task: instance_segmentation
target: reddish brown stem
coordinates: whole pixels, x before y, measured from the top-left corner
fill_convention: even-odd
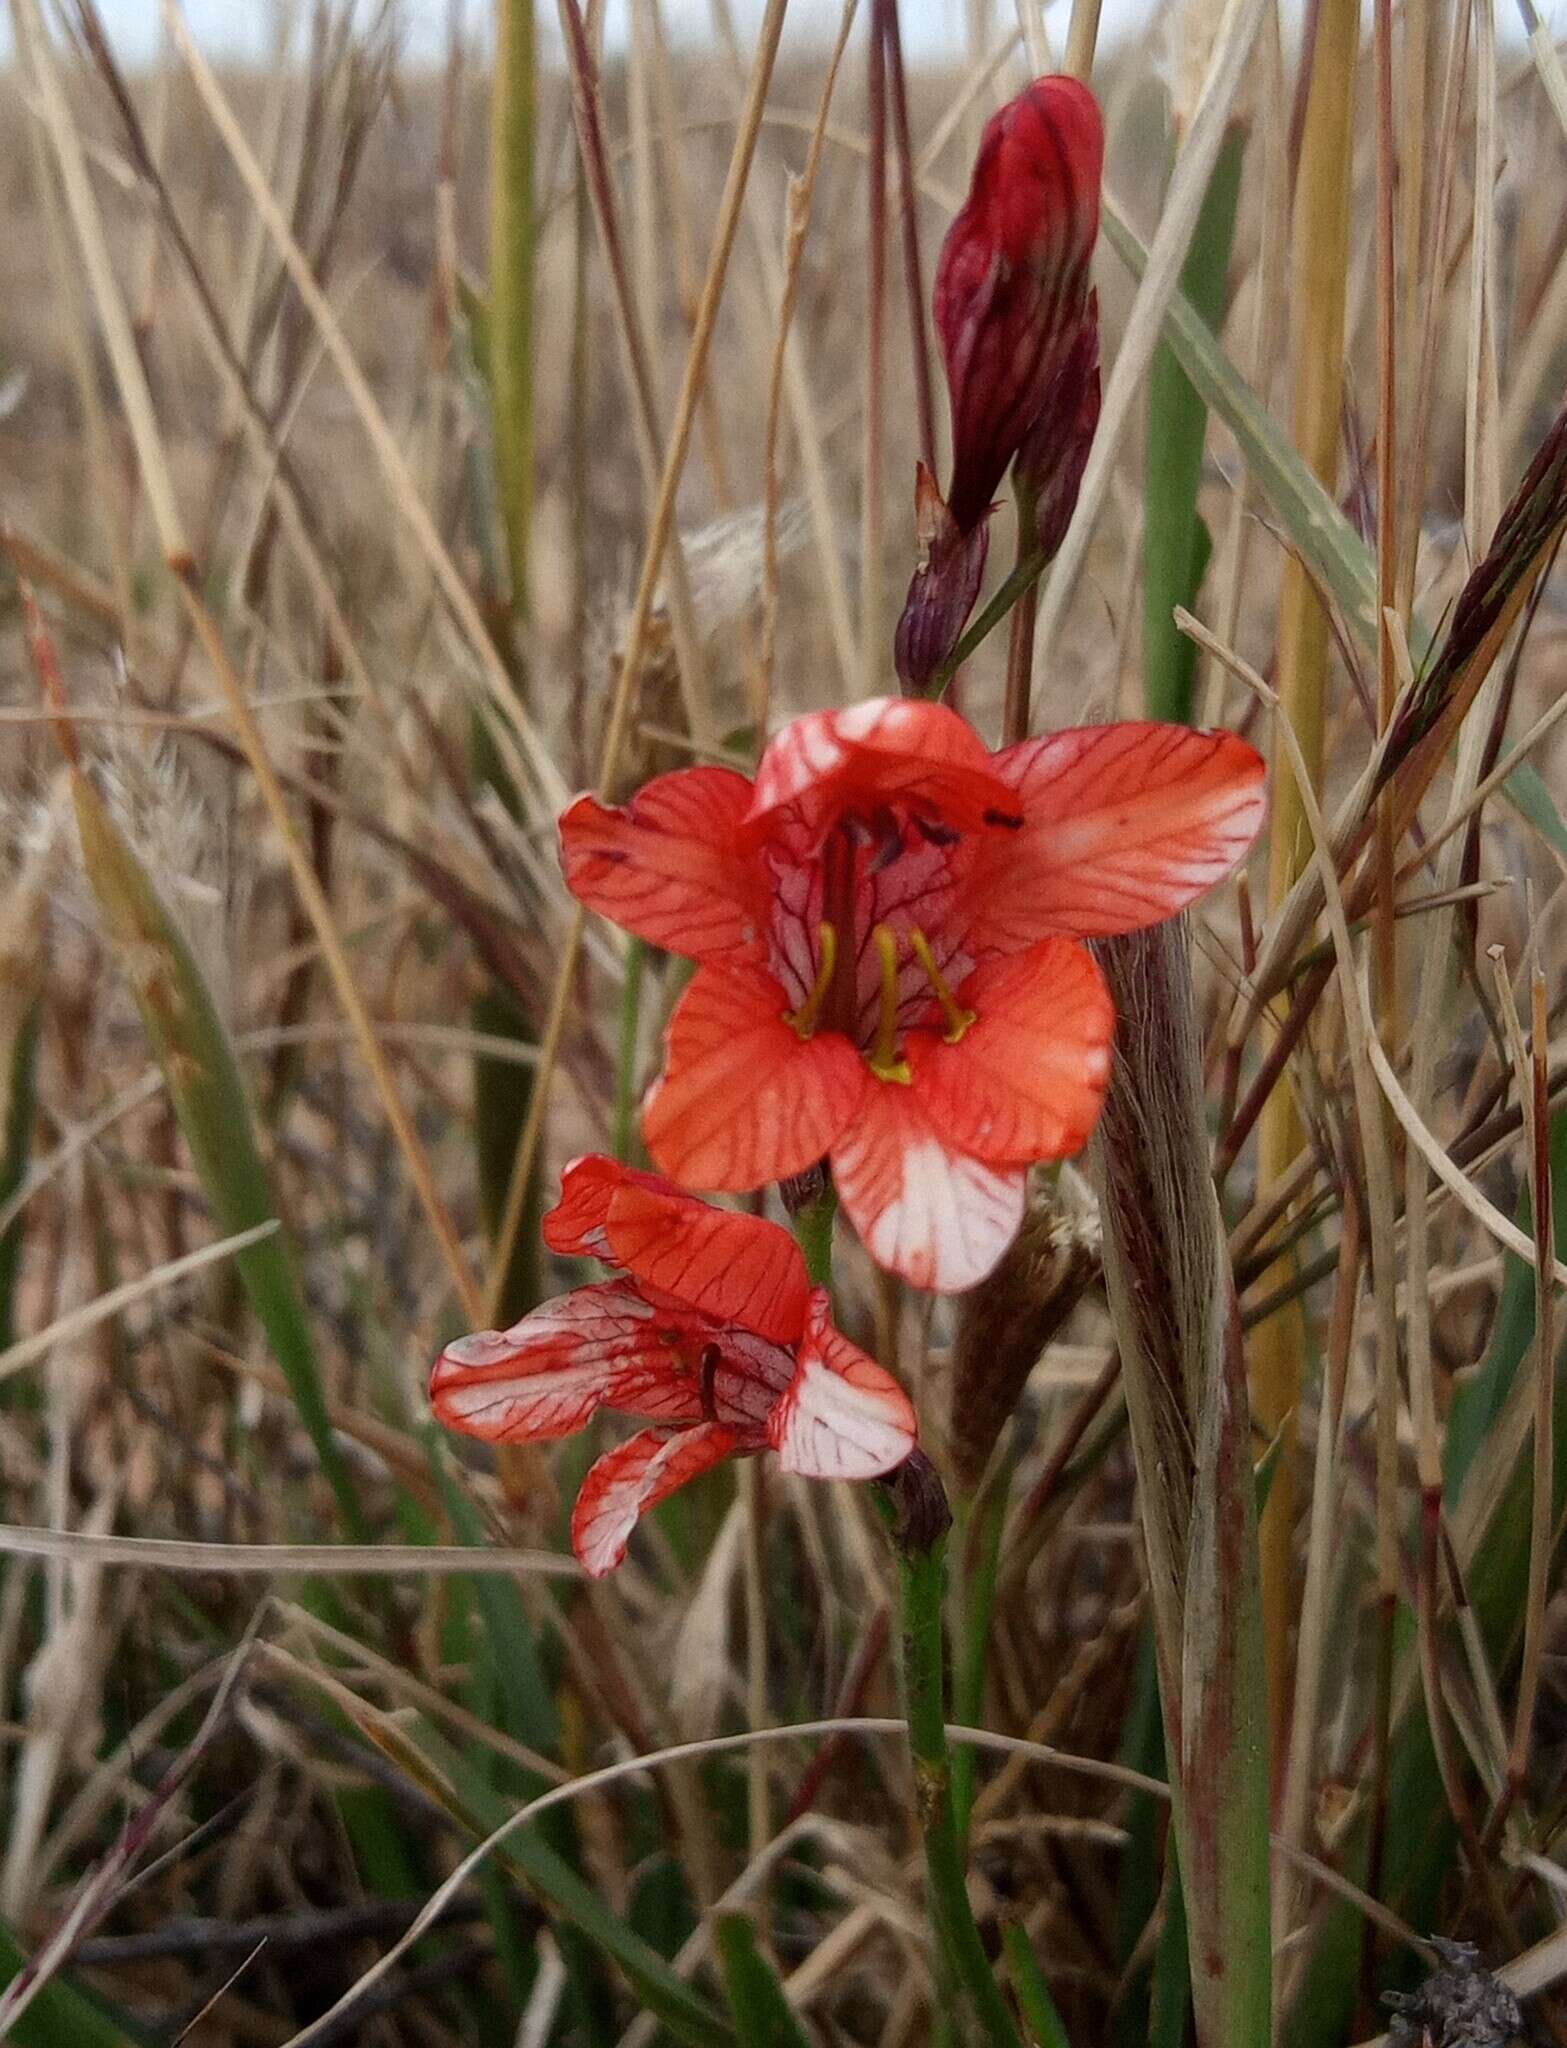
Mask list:
[[[898,0],[879,0],[893,123],[899,185],[900,222],[911,331],[911,347],[921,459],[934,474],[937,466],[935,419],[917,207],[913,153],[902,51]]]

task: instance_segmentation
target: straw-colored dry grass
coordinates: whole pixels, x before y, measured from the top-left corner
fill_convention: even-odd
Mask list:
[[[659,1033],[679,964],[590,923],[567,981],[572,926],[550,820],[560,793],[598,779],[609,709],[630,647],[618,791],[662,765],[730,747],[744,763],[756,722],[889,682],[893,619],[913,558],[914,380],[894,198],[879,406],[885,465],[867,517],[867,115],[862,23],[830,106],[781,385],[776,665],[765,676],[765,446],[783,293],[786,180],[806,163],[829,53],[786,33],[682,467],[675,543],[643,620],[636,601],[752,47],[664,44],[656,0],[634,0],[637,44],[605,67],[600,119],[625,261],[616,294],[548,38],[537,121],[527,601],[513,601],[487,354],[489,162],[486,59],[465,45],[445,77],[408,73],[390,25],[343,30],[329,0],[300,59],[262,75],[202,77],[172,48],[164,69],[125,83],[70,4],[50,64],[0,80],[0,1979],[38,1952],[48,1977],[14,2038],[37,2042],[601,2043],[651,2039],[647,1961],[694,1987],[669,2038],[733,2039],[716,1910],[751,1913],[808,2041],[897,2047],[937,2038],[912,1794],[896,1726],[894,1577],[864,1499],[770,1471],[718,1475],[654,1520],[629,1563],[599,1589],[565,1563],[564,1509],[587,1459],[577,1442],[499,1468],[436,1438],[423,1385],[431,1358],[481,1301],[568,1282],[514,1266],[497,1282],[487,1224],[548,1067],[538,1135],[546,1193],[572,1153],[610,1146]],[[1530,1244],[1538,1166],[1567,1248],[1567,1113],[1561,1109],[1567,754],[1561,730],[1427,860],[1422,852],[1498,758],[1561,700],[1560,480],[1534,600],[1444,685],[1473,698],[1360,890],[1290,922],[1289,873],[1316,874],[1310,830],[1191,925],[1208,1115],[1249,1363],[1289,1411],[1250,1445],[1268,1498],[1261,1565],[1273,1702],[1273,1997],[1300,2048],[1359,2041],[1381,2027],[1379,1993],[1420,1981],[1429,1933],[1473,1939],[1489,1965],[1513,1964],[1540,2039],[1567,2039],[1561,1602],[1567,1407],[1550,1278]],[[1203,185],[1165,197],[1167,77],[1188,139],[1216,37],[1257,30],[1231,120],[1244,155],[1234,250],[1220,274],[1222,346],[1289,443],[1312,349],[1337,350],[1328,485],[1345,517],[1314,540],[1244,433],[1212,419],[1199,508],[1212,538],[1193,715],[1269,745],[1286,560],[1303,550],[1302,599],[1334,601],[1321,665],[1289,655],[1324,729],[1323,813],[1351,798],[1378,725],[1376,611],[1353,616],[1330,572],[1371,575],[1382,533],[1386,707],[1440,651],[1464,579],[1556,415],[1567,361],[1567,142],[1549,89],[1554,56],[1488,45],[1489,9],[1400,9],[1389,107],[1401,256],[1378,278],[1376,67],[1368,38],[1358,73],[1342,339],[1306,319],[1298,255],[1332,184],[1290,200],[1306,100],[1265,9],[1172,8],[1181,41],[1100,51],[1110,195],[1144,243],[1184,255]],[[1172,1916],[1166,1798],[1141,1492],[1104,1288],[1092,1281],[1048,1339],[983,1486],[958,1501],[952,1717],[1050,1749],[980,1756],[970,1891],[983,1934],[1021,1926],[1073,2044],[1183,2039],[1187,1950]],[[1166,475],[1144,473],[1159,309],[1104,241],[1096,269],[1105,316],[1106,444],[1091,522],[1047,587],[1033,694],[1040,725],[1140,712],[1147,522],[1185,519]],[[974,8],[975,54],[909,81],[926,287],[983,118],[1027,74],[1011,16]],[[938,1459],[968,1400],[954,1313],[879,1287],[840,1233],[844,1324],[916,1388]],[[371,1970],[487,1831],[546,1788],[666,1746],[833,1717],[876,1726],[736,1744],[586,1786],[452,1890],[450,1911],[378,1974]],[[1295,1163],[1259,1186],[1256,1081],[1271,1037],[1303,990],[1316,1005],[1263,1117]],[[1214,1816],[1244,1812],[1239,1754],[1270,1739],[1260,1676],[1212,1769]],[[963,677],[961,703],[993,738],[1005,633]],[[213,1014],[149,1037],[148,989],[205,986]],[[220,102],[280,209],[270,227],[214,122]],[[101,220],[122,326],[85,254],[82,193]],[[1247,1600],[1222,1573],[1187,1609],[1240,1627]],[[278,1216],[243,1266],[200,1249]],[[201,1048],[230,1043],[243,1088],[207,1084]],[[626,371],[631,328],[648,366],[649,422]],[[39,711],[52,646],[70,721]],[[332,330],[286,273],[302,250]],[[1451,1160],[1466,1201],[1426,1161],[1408,1126]],[[999,515],[992,584],[1010,561],[1010,509]]]

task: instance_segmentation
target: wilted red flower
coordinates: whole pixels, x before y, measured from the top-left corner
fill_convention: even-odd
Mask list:
[[[935,483],[921,477],[921,559],[910,587],[896,647],[900,677],[922,689],[954,646],[978,589],[985,554],[975,538],[985,527],[996,491],[1015,458],[1025,495],[1041,500],[1040,531],[1065,531],[1098,411],[1097,301],[1089,288],[1089,265],[1098,230],[1103,154],[1103,122],[1092,91],[1072,77],[1040,77],[991,119],[984,132],[968,198],[948,232],[937,267],[933,311],[944,354],[952,417],[954,467],[941,520],[923,502]]]
[[[600,1577],[621,1562],[638,1516],[726,1458],[772,1449],[785,1470],[821,1478],[866,1479],[888,1473],[906,1458],[918,1440],[914,1410],[896,1381],[833,1326],[827,1291],[811,1288],[802,1254],[789,1232],[765,1219],[714,1208],[653,1174],[635,1172],[606,1157],[588,1155],[567,1165],[560,1202],[543,1221],[544,1241],[559,1253],[598,1258],[624,1275],[544,1303],[508,1330],[466,1336],[445,1348],[431,1375],[431,1405],[442,1424],[468,1435],[508,1444],[556,1439],[579,1432],[601,1406],[655,1422],[599,1459],[584,1479],[572,1518],[572,1546],[587,1572]]]
[[[701,963],[670,1021],[666,1072],[647,1102],[643,1133],[657,1165],[688,1186],[743,1190],[801,1172],[828,1156],[841,1201],[875,1260],[919,1286],[948,1291],[978,1282],[1006,1249],[1022,1217],[1027,1164],[1077,1152],[1095,1124],[1107,1081],[1114,1014],[1097,967],[1079,939],[1129,930],[1174,914],[1220,879],[1247,850],[1261,822],[1263,762],[1236,736],[1144,723],[1069,730],[991,754],[961,716],[942,704],[884,698],[796,719],[766,748],[754,783],[728,768],[698,767],[656,778],[623,808],[580,797],[560,821],[566,881],[582,901],[643,938]]]

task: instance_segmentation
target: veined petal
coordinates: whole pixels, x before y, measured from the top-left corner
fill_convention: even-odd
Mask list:
[[[1110,1073],[1115,1018],[1113,1004],[1098,966],[1079,942],[1050,938],[1021,953],[993,960],[979,967],[958,990],[957,1000],[976,1020],[954,1045],[932,1031],[911,1034],[907,1046],[915,1094],[934,1127],[967,1153],[996,1165],[1063,1158],[1079,1152],[1097,1121]]]
[[[682,1358],[681,1341],[692,1334],[646,1300],[630,1280],[582,1288],[539,1306],[506,1332],[480,1332],[458,1339],[442,1352],[431,1377],[430,1396],[436,1417],[446,1427],[490,1441],[515,1443],[556,1439],[577,1433],[603,1405],[653,1419],[694,1420],[703,1415],[699,1377]]]
[[[1133,930],[1175,915],[1227,875],[1249,850],[1265,815],[1264,763],[1256,751],[1233,733],[1146,722],[1069,729],[1004,750],[995,762],[1026,822],[1007,842],[989,841],[979,848],[974,878],[975,946],[1013,951],[1053,933],[1092,938]]]
[[[560,1199],[542,1218],[541,1233],[548,1248],[562,1255],[588,1257],[624,1264],[611,1250],[608,1234],[609,1215],[615,1198],[625,1187],[638,1186],[667,1191],[681,1201],[696,1206],[696,1198],[674,1189],[659,1175],[635,1170],[608,1156],[591,1153],[571,1159],[562,1173]]]
[[[812,1291],[806,1331],[794,1377],[769,1417],[768,1436],[784,1470],[813,1477],[853,1480],[877,1477],[899,1465],[917,1445],[916,1414],[907,1395],[892,1376],[834,1327],[826,1290]]]
[[[641,1432],[600,1458],[586,1474],[572,1515],[572,1546],[586,1573],[601,1578],[621,1563],[637,1520],[684,1484],[708,1471],[741,1446],[734,1432],[716,1424],[705,1423],[676,1431],[650,1430]]]
[[[871,1080],[858,1054],[845,1037],[827,1030],[803,1041],[782,1017],[787,1002],[776,978],[762,970],[737,964],[701,967],[680,1002],[668,1028],[666,1072],[648,1098],[643,1123],[645,1142],[658,1165],[675,1179],[692,1186],[742,1191],[803,1170],[821,1158],[856,1114]]]
[[[600,1155],[573,1160],[563,1173],[561,1202],[543,1221],[544,1240],[556,1251],[590,1254],[625,1268],[643,1282],[719,1322],[735,1322],[779,1345],[797,1341],[803,1328],[809,1284],[803,1256],[790,1232],[763,1218],[713,1207],[654,1174],[638,1172]]]
[[[989,1165],[948,1145],[928,1115],[915,1087],[875,1082],[858,1116],[831,1151],[833,1176],[842,1203],[873,1260],[919,1287],[944,1293],[967,1288],[987,1276],[1014,1237],[1024,1214],[1025,1167]]]
[[[1012,811],[1013,802],[978,734],[958,713],[940,702],[884,696],[845,709],[807,714],[788,723],[768,746],[761,759],[745,829],[751,839],[765,833],[775,813],[788,806],[812,828],[825,827],[844,811],[897,803],[925,805],[956,829],[972,829],[992,810]]]
[[[738,772],[714,764],[675,771],[650,781],[624,806],[607,807],[592,796],[579,797],[562,815],[559,825],[563,868],[568,887],[585,905],[654,945],[696,960],[717,957],[746,947],[760,932],[763,905],[758,874],[736,851],[736,835],[752,799],[752,783]]]

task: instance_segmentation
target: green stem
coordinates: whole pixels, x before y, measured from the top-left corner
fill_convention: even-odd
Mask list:
[[[1031,2035],[1040,2048],[1070,2048],[1067,2033],[1032,1950],[1025,1928],[1019,1922],[1011,1922],[1003,1929],[1003,1943],[1013,1984]]]
[[[1020,2048],[1020,2038],[992,1969],[969,1904],[952,1795],[952,1766],[946,1737],[944,1694],[945,1661],[942,1620],[945,1538],[924,1549],[896,1545],[903,1621],[902,1674],[918,1810],[927,1870],[928,1909],[942,1960],[971,2004],[986,2042],[993,2048]]]
[[[640,1009],[647,957],[646,942],[632,936],[627,949],[621,1009],[613,1132],[614,1156],[623,1163],[629,1163],[633,1138],[636,1072],[640,1031]]]
[[[1021,592],[1012,613],[1003,706],[1002,743],[1008,747],[1024,739],[1029,731],[1037,606],[1034,582]],[[1015,477],[1014,482],[1018,526],[1015,564],[1020,568],[1041,552],[1035,542],[1037,493]]]
[[[833,1232],[838,1203],[835,1190],[829,1185],[822,1194],[799,1210],[793,1217],[794,1232],[804,1254],[809,1276],[813,1286],[832,1287]]]
[[[982,1712],[988,1648],[995,1609],[1002,1533],[1005,1522],[1013,1460],[1009,1456],[990,1491],[975,1504],[979,1520],[977,1561],[971,1549],[966,1553],[967,1609],[964,1622],[964,1649],[955,1687],[955,1719],[960,1725],[979,1726]],[[953,1806],[960,1851],[966,1855],[977,1759],[973,1746],[961,1746],[953,1762]]]

